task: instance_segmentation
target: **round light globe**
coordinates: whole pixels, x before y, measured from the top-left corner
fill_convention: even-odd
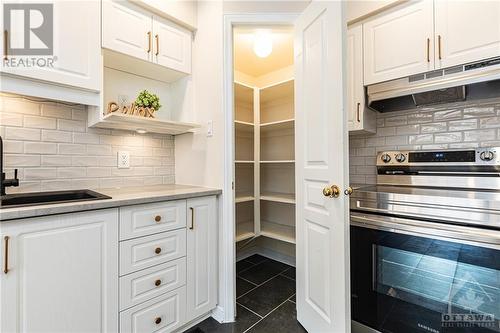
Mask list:
[[[261,58],[265,58],[269,56],[272,52],[273,48],[272,35],[266,32],[257,32],[255,35],[253,48],[254,52],[257,56]]]

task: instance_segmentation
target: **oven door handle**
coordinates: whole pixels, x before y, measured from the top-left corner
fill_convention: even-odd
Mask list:
[[[466,243],[471,245],[496,249],[500,251],[500,231],[496,230],[475,228],[471,227],[418,220],[370,214],[351,212],[350,225],[385,231],[412,235],[462,243]]]

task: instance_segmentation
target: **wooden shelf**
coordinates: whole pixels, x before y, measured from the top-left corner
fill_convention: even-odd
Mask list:
[[[267,160],[263,161],[260,161],[261,164],[286,164],[295,163],[295,160]]]
[[[252,220],[250,221],[240,222],[236,224],[236,242],[238,242],[251,238],[255,236],[254,227],[254,221]]]
[[[252,160],[251,160],[235,160],[235,163],[240,164],[252,164],[256,162]]]
[[[197,124],[165,120],[154,118],[147,118],[139,116],[133,116],[115,112],[104,116],[102,120],[92,125],[91,127],[105,128],[110,129],[130,130],[131,131],[143,130],[148,133],[152,133],[176,135],[186,133],[201,126]]]
[[[286,193],[270,192],[264,192],[266,193],[261,193],[260,198],[261,200],[277,202],[284,203],[295,204],[295,194]]]
[[[253,133],[254,131],[254,125],[255,124],[241,121],[235,121],[235,131],[238,132],[249,133]]]
[[[255,198],[252,194],[246,193],[236,193],[235,200],[236,203],[239,203],[251,201],[255,200]]]
[[[273,131],[286,130],[293,130],[294,128],[294,119],[288,119],[284,120],[276,121],[274,122],[264,123],[260,125],[261,134],[266,134]]]
[[[261,223],[261,231],[260,235],[270,238],[294,244],[296,243],[295,238],[295,226],[289,226],[271,222],[262,220]]]

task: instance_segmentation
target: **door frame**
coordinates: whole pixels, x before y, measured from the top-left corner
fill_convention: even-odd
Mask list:
[[[294,26],[295,20],[299,17],[299,13],[249,13],[247,14],[232,14],[224,15],[224,42],[223,91],[224,95],[223,102],[225,124],[224,125],[225,136],[224,141],[224,193],[228,193],[224,197],[222,205],[223,212],[222,235],[233,235],[223,238],[220,242],[220,248],[219,253],[221,253],[220,264],[223,268],[219,271],[224,275],[219,277],[219,304],[224,304],[213,313],[213,317],[220,322],[234,322],[236,311],[236,257],[235,234],[235,202],[233,182],[235,176],[234,163],[234,148],[235,144],[234,135],[234,93],[233,86],[234,78],[233,55],[233,27],[242,25],[249,26],[273,25],[277,26],[281,25]]]

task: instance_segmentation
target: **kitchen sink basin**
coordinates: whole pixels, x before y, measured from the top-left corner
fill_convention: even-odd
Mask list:
[[[107,199],[112,199],[110,197],[100,193],[89,190],[70,190],[66,191],[61,191],[29,193],[9,194],[1,197],[0,202],[0,208],[6,208],[30,206],[37,205],[56,204],[60,203],[77,202]]]

